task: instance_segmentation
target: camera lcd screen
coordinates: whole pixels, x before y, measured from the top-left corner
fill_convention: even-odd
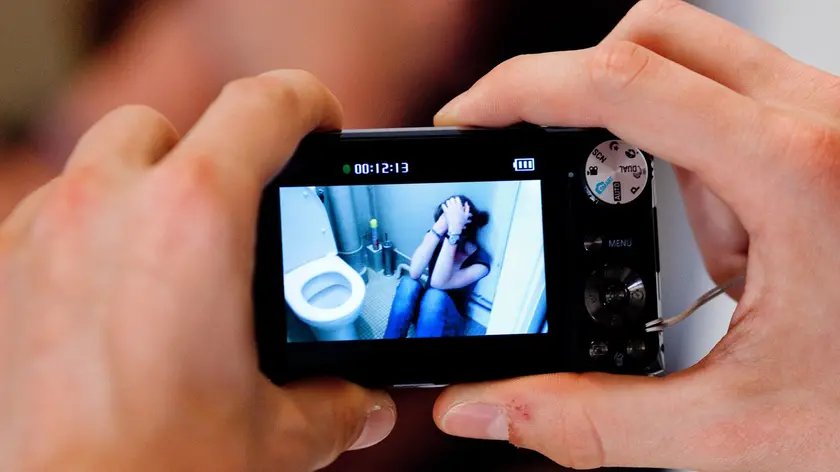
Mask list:
[[[280,187],[278,192],[285,302],[286,336],[289,343],[333,342],[536,334],[547,332],[542,187],[540,180],[487,181]],[[408,163],[355,164],[347,173],[407,172]],[[523,159],[507,164],[527,171],[533,160]]]
[[[620,143],[606,130],[546,129],[524,126],[499,130],[427,129],[344,132],[314,135],[304,141],[279,175],[266,187],[261,206],[254,285],[256,335],[262,369],[275,383],[313,376],[338,376],[368,385],[440,384],[568,370],[645,370],[658,350],[657,340],[644,334],[644,322],[657,316],[655,216],[651,187],[640,185],[631,165],[621,160],[626,150],[612,148]],[[638,337],[647,341],[646,355],[637,359]]]

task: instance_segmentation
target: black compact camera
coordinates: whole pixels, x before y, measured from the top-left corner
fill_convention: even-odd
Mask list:
[[[316,133],[306,137],[281,173],[266,187],[260,211],[254,284],[255,331],[261,369],[275,384],[316,376],[338,376],[366,386],[433,386],[555,372],[601,372],[650,376],[664,371],[663,334],[646,332],[645,323],[660,318],[660,289],[653,157],[602,129],[550,128],[524,125],[500,129],[414,128]]]

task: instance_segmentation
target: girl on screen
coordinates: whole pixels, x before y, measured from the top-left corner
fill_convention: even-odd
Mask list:
[[[412,322],[416,325],[416,337],[421,338],[458,336],[463,335],[467,317],[467,304],[476,283],[490,272],[489,256],[477,243],[477,231],[488,223],[488,213],[478,210],[470,199],[461,194],[449,198],[438,207],[434,215],[435,222],[413,254],[410,267],[409,277],[402,277],[393,300],[384,339],[406,338]],[[423,285],[419,279],[428,267],[428,286]]]

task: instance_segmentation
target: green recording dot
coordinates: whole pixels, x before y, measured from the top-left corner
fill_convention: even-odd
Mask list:
[[[344,165],[343,168],[343,172],[346,174],[350,174],[351,170],[351,166],[349,165]]]

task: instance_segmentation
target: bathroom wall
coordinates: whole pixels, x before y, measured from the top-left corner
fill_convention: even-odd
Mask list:
[[[476,286],[475,293],[491,302],[494,298],[501,264],[511,220],[518,182],[497,182],[495,183],[468,183],[397,185],[373,186],[377,210],[379,217],[381,239],[387,233],[397,250],[409,258],[421,242],[429,228],[435,223],[433,218],[435,210],[446,198],[456,194],[463,194],[470,198],[480,210],[490,212],[489,224],[479,232],[479,244],[491,255],[494,267],[490,274]]]
[[[360,236],[365,246],[370,245],[370,220],[374,218],[379,213],[373,207],[371,200],[371,193],[368,186],[350,186],[356,212],[356,219]],[[381,234],[380,239],[384,236]]]
[[[509,233],[510,246],[506,250],[498,285],[496,302],[493,307],[487,327],[487,334],[522,334],[539,328],[540,320],[534,321],[535,314],[544,306],[542,300],[546,289],[545,280],[544,246],[542,239],[543,229],[540,181],[522,183],[515,199],[514,211]]]

